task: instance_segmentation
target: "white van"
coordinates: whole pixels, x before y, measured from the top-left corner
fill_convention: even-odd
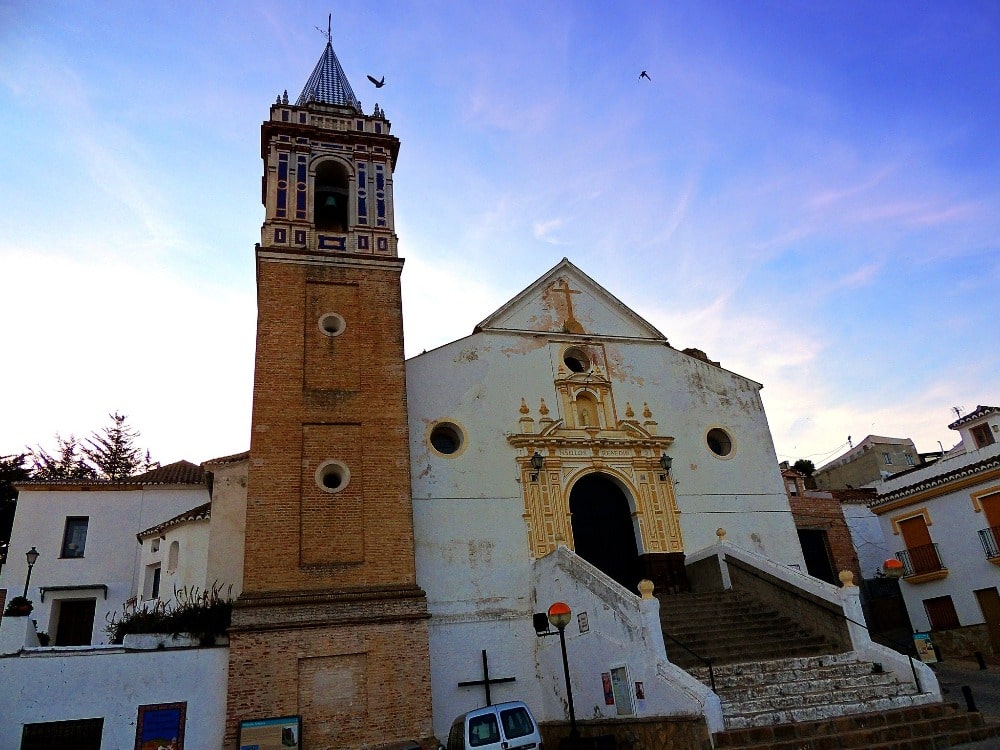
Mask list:
[[[529,709],[523,702],[517,701],[497,704],[468,712],[455,719],[449,733],[447,750],[542,750],[543,745],[538,727]]]

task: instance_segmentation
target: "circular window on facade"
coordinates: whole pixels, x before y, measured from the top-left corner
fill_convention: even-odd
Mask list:
[[[336,493],[341,491],[347,487],[350,481],[350,472],[346,465],[338,461],[330,460],[322,463],[316,471],[315,478],[317,485],[325,492],[332,493]]]
[[[570,371],[576,373],[589,372],[591,365],[590,360],[586,353],[578,347],[571,347],[564,352],[563,357],[563,362]]]
[[[460,428],[455,424],[448,422],[441,422],[434,425],[429,434],[429,441],[432,447],[437,453],[447,456],[452,456],[458,454],[462,449],[464,442],[464,437]]]
[[[319,329],[326,335],[332,337],[338,336],[343,333],[346,327],[346,322],[342,316],[336,313],[328,313],[319,318]]]
[[[714,454],[720,457],[726,457],[731,455],[733,451],[733,442],[731,436],[724,430],[720,428],[713,428],[708,431],[706,438],[707,445]]]

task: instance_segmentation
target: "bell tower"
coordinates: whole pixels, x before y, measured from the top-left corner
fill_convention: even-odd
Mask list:
[[[303,747],[376,748],[391,741],[432,736],[426,595],[416,584],[400,291],[401,268],[393,217],[393,173],[400,145],[380,107],[365,115],[328,38],[325,49],[297,100],[279,95],[262,127],[264,224],[256,252],[258,318],[245,548],[244,589],[232,614],[226,744],[234,747],[240,721],[301,715]]]

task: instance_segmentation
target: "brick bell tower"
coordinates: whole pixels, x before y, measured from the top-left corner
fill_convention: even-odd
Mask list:
[[[290,104],[287,92],[274,103],[262,127],[263,197],[266,213],[256,254],[258,318],[245,548],[244,589],[233,614],[228,685],[227,747],[234,747],[240,721],[301,715],[302,746],[310,748],[375,748],[401,739],[427,739],[433,734],[425,593],[416,585],[400,289],[401,260],[394,231],[392,177],[400,145],[379,105],[365,115],[328,38],[325,49],[296,102]]]

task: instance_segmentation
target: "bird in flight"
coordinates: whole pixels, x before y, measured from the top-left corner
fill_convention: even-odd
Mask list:
[[[639,79],[640,81],[644,78],[647,80],[651,81],[651,79],[646,70],[644,70],[640,73],[638,81]]]
[[[366,76],[376,88],[382,88],[385,84],[385,76],[383,75],[381,79],[377,79],[371,75]]]

